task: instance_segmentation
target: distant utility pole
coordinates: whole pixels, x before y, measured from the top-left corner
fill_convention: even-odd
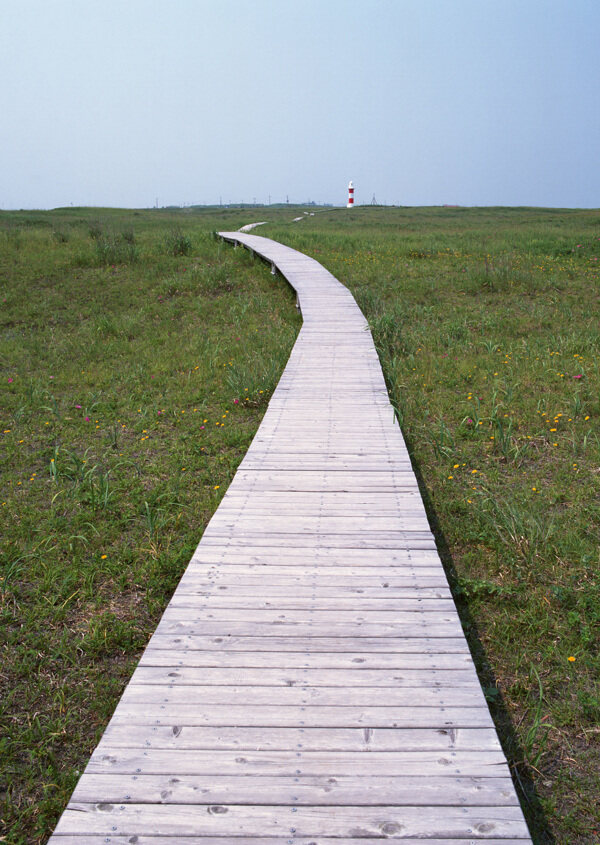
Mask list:
[[[290,196],[286,195],[286,203],[289,204],[289,197]]]
[[[271,196],[269,193],[268,198],[268,203],[270,207],[271,201]]]

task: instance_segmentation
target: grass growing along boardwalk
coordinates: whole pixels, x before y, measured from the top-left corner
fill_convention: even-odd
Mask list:
[[[398,412],[485,689],[517,782],[521,781],[524,807],[537,842],[547,842],[548,830],[560,844],[600,842],[600,693],[598,685],[600,674],[600,212],[520,209],[390,209],[366,207],[317,215],[292,226],[262,226],[261,233],[311,254],[351,289],[371,324],[392,399]],[[533,783],[540,802],[530,793]]]
[[[0,213],[0,322],[2,336],[0,398],[2,448],[0,514],[2,525],[0,585],[1,688],[0,702],[0,839],[15,845],[46,842],[179,578],[249,444],[280,375],[300,325],[291,290],[244,250],[234,250],[209,237],[215,227],[236,228],[251,221],[248,212],[180,213],[72,209],[53,212]]]
[[[363,209],[326,211],[290,225],[294,210],[185,213],[79,210],[0,214],[2,414],[2,668],[1,787],[7,798],[0,814],[7,843],[45,842],[173,587],[249,441],[298,328],[289,290],[246,253],[209,240],[210,229],[233,229],[258,219],[272,222],[256,231],[311,253],[352,289],[370,322],[480,671],[510,762],[524,789],[526,813],[539,843],[550,829],[559,843],[598,842],[598,687],[600,453],[599,302],[600,217],[597,212],[518,209]],[[541,800],[548,827],[529,792],[531,779]]]

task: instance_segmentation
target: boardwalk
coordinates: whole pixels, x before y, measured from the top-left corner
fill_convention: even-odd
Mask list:
[[[314,260],[272,241],[249,234],[222,233],[227,240],[241,242],[275,264],[298,292],[304,325],[258,433],[207,530],[51,840],[54,845],[122,844],[245,845],[367,845],[383,838],[447,845],[454,842],[527,843],[530,839],[446,581],[400,431],[395,422],[371,336],[350,293]]]

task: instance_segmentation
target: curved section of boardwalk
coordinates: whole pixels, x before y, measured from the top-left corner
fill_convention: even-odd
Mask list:
[[[383,838],[448,845],[454,842],[525,843],[529,836],[435,547],[400,430],[396,425],[370,332],[350,293],[316,261],[267,239],[242,233],[221,233],[228,240],[244,244],[275,264],[297,291],[305,323],[253,443],[208,528],[52,838],[53,845],[147,844],[236,845],[367,845]]]

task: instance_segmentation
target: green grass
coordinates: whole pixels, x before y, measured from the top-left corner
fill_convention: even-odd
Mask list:
[[[599,212],[532,209],[364,209],[325,211],[291,225],[297,209],[188,212],[83,210],[0,214],[2,474],[2,719],[0,747],[3,833],[11,844],[46,841],[202,531],[252,437],[298,329],[291,291],[247,253],[210,240],[209,231],[269,219],[256,233],[275,238],[313,255],[350,287],[368,318],[481,678],[536,842],[598,843],[599,748],[600,494],[600,300],[599,296],[600,220]]]
[[[1,453],[0,638],[2,654],[0,724],[0,839],[13,844],[46,842],[179,578],[251,440],[287,358],[299,326],[292,292],[245,250],[234,250],[209,236],[215,228],[237,228],[253,219],[247,212],[164,213],[76,209],[44,213],[0,213],[0,363]]]
[[[318,214],[297,224],[262,226],[261,234],[278,239],[317,258],[351,289],[370,323],[395,407],[406,437],[430,517],[493,714],[536,842],[587,843],[600,842],[599,661],[600,607],[600,269],[600,212],[526,209],[390,209],[366,207]]]

